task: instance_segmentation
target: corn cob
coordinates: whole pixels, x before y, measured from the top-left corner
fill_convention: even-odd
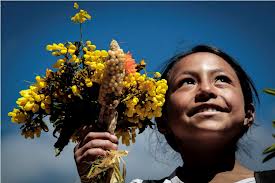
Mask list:
[[[116,127],[117,114],[116,108],[118,105],[120,101],[119,102],[119,97],[122,93],[123,85],[123,81],[125,74],[125,70],[124,65],[125,55],[123,51],[115,40],[112,40],[111,44],[110,45],[110,49],[108,52],[109,56],[109,60],[106,61],[106,66],[103,78],[103,81],[101,85],[98,100],[101,105],[101,109],[99,117],[99,123],[103,125],[103,126],[107,126],[107,131],[114,133],[114,131]]]

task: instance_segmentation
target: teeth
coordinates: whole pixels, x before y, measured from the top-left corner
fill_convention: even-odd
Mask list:
[[[211,112],[214,111],[218,111],[214,108],[203,108],[198,111],[199,112],[203,112],[207,111]]]

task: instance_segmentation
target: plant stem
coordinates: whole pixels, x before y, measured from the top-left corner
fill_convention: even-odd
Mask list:
[[[82,33],[82,23],[80,23],[80,44],[81,44],[79,48],[80,49],[81,47],[82,52],[83,52],[82,48],[83,50],[83,43],[82,36],[83,38]],[[86,68],[85,67],[84,63],[83,62],[82,57],[81,59],[82,69]]]
[[[80,40],[82,43],[82,23],[80,23]]]

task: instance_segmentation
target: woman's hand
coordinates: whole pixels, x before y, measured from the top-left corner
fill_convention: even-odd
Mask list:
[[[95,160],[98,156],[106,156],[106,150],[117,150],[118,148],[118,140],[116,136],[107,132],[89,132],[80,143],[75,146],[74,151],[74,157],[76,164],[79,176],[81,177],[86,174],[88,173],[91,162]]]

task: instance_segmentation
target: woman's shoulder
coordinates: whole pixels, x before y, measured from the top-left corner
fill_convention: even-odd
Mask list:
[[[179,167],[176,169],[168,176],[158,180],[146,180],[136,179],[130,182],[131,183],[184,183],[177,177],[176,172]]]
[[[254,172],[254,176],[252,176],[248,178],[244,178],[238,181],[231,180],[231,182],[240,183],[255,183],[259,182],[264,183],[274,183],[275,177],[275,170],[267,170],[269,171],[264,171]],[[177,177],[176,172],[179,167],[177,169],[173,171],[173,172],[170,176],[163,178],[159,180],[147,180],[135,179],[130,182],[131,183],[184,183]]]

